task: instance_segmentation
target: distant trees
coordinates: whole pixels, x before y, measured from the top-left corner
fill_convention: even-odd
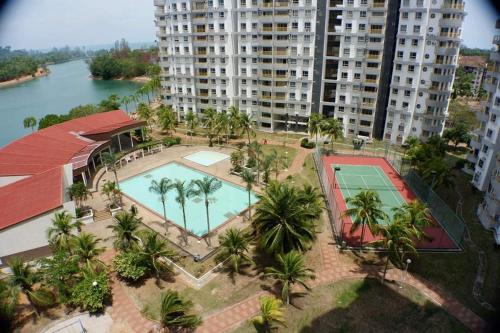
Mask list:
[[[452,96],[453,100],[459,96],[465,97],[469,97],[473,95],[474,91],[472,85],[473,78],[473,74],[467,73],[459,66],[456,71],[455,78],[453,85],[453,89]]]
[[[33,132],[36,125],[37,125],[37,121],[35,117],[31,116],[29,117],[24,118],[23,123],[24,128],[31,128],[32,132]]]

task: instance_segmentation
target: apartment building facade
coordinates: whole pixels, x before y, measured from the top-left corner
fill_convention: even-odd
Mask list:
[[[261,130],[286,130],[306,131],[309,115],[314,112],[342,120],[347,135],[360,135],[389,140],[394,143],[401,143],[408,135],[426,137],[442,132],[457,61],[464,7],[463,0],[154,0],[161,69],[164,102],[173,106],[181,118],[190,110],[202,114],[209,107],[221,112],[233,105],[250,114]]]
[[[487,68],[487,72],[483,84],[483,88],[488,94],[487,99],[481,112],[477,114],[480,125],[474,132],[473,139],[470,143],[472,150],[468,157],[468,166],[472,169],[473,177],[472,184],[481,191],[487,191],[487,193],[496,193],[493,196],[497,203],[500,197],[500,191],[495,191],[498,176],[497,171],[497,161],[500,150],[500,88],[499,84],[500,80],[500,35],[494,38],[493,42],[496,47],[496,51],[490,54],[490,62]],[[500,19],[495,26],[500,30]],[[486,197],[485,202],[489,201]]]
[[[442,133],[457,64],[462,22],[465,14],[463,0],[328,0],[325,29],[321,95],[318,104],[318,112],[335,117],[343,122],[346,134],[369,136],[387,140],[393,143],[402,143],[409,135],[425,138]]]
[[[201,114],[210,107],[221,113],[233,105],[253,116],[259,129],[272,131],[286,129],[304,131],[311,111],[316,15],[316,0],[180,0],[155,0],[155,12],[162,70],[162,81],[164,102],[173,106],[182,118],[189,110]]]

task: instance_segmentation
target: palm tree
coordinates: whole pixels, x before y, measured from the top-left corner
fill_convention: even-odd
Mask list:
[[[187,127],[191,136],[191,138],[194,134],[195,129],[197,126],[199,121],[198,117],[194,114],[192,110],[190,110],[186,115],[185,119]]]
[[[248,169],[244,169],[241,174],[241,176],[243,180],[246,184],[246,188],[248,193],[248,212],[249,216],[248,217],[251,222],[252,217],[251,216],[251,193],[253,186],[255,182],[255,177],[254,173],[250,170]]]
[[[177,180],[176,181],[173,185],[177,193],[177,195],[175,199],[176,201],[181,207],[183,215],[184,233],[184,239],[186,246],[188,243],[188,235],[186,217],[185,209],[186,201],[188,193],[188,186],[185,185],[185,181]]]
[[[123,96],[121,99],[121,104],[125,105],[126,112],[128,113],[128,105],[130,104],[131,100],[129,96]]]
[[[163,179],[162,177],[159,181],[153,180],[152,180],[150,188],[149,186],[149,191],[158,195],[159,195],[163,208],[163,214],[165,222],[165,232],[167,235],[168,231],[168,226],[166,212],[166,201],[167,197],[166,196],[169,191],[173,188],[173,185],[170,179],[169,179],[165,177]]]
[[[270,253],[286,253],[292,250],[306,250],[315,237],[315,229],[316,209],[310,205],[305,205],[299,191],[288,183],[281,183],[272,181],[266,189],[264,194],[259,196],[260,201],[256,207],[256,211],[252,224],[259,243],[260,247]]]
[[[117,187],[118,188],[119,188],[119,184],[117,175],[117,171],[116,164],[117,160],[115,154],[114,154],[110,152],[105,152],[100,156],[102,156],[102,160],[103,164],[107,167],[107,169],[112,171],[114,175],[115,179],[115,183]]]
[[[254,155],[252,156],[256,159],[257,165],[257,178],[256,182],[259,183],[260,165],[261,161],[260,160],[261,158],[259,157],[263,154],[262,145],[256,141],[252,141],[249,147],[249,155]]]
[[[284,310],[283,303],[282,301],[272,296],[263,296],[259,298],[260,306],[260,313],[251,319],[253,323],[256,327],[262,328],[262,332],[266,333],[270,333],[275,328],[272,323],[278,323],[285,326],[285,322],[283,310]],[[260,331],[260,329],[257,330]]]
[[[421,168],[421,172],[422,178],[430,184],[431,189],[434,189],[440,186],[450,187],[454,184],[452,170],[448,163],[441,158],[435,157],[423,163]]]
[[[214,201],[216,199],[210,196],[222,187],[222,182],[216,178],[206,176],[202,179],[192,180],[189,186],[187,197],[202,197],[204,200],[206,210],[207,228],[208,241],[208,245],[211,246],[211,231],[210,227],[209,210],[209,203]]]
[[[24,128],[31,128],[32,132],[34,132],[34,129],[37,124],[37,121],[35,117],[31,116],[24,118],[23,123]]]
[[[312,113],[310,116],[308,124],[308,131],[310,136],[315,136],[316,138],[316,145],[318,142],[318,135],[321,131],[322,117],[322,115],[318,113]]]
[[[116,223],[115,223],[106,227],[112,230],[115,238],[113,245],[116,249],[121,249],[119,250],[125,251],[129,249],[137,243],[138,239],[135,234],[141,224],[142,218],[137,217],[136,215],[130,212],[122,211],[115,215],[114,219]]]
[[[275,157],[273,154],[268,154],[270,155],[265,156],[263,160],[262,166],[263,174],[263,180],[266,184],[266,187],[268,183],[269,185],[270,180],[270,176],[273,168],[273,164]]]
[[[169,134],[170,136],[171,131],[175,131],[175,128],[176,118],[170,106],[164,106],[162,105],[157,111],[158,124],[159,124],[163,132],[164,130],[168,136]]]
[[[153,110],[147,105],[144,103],[139,103],[136,111],[140,119],[141,119],[145,121],[149,127],[151,131],[152,129]]]
[[[103,251],[104,253],[104,248],[98,247],[98,243],[100,239],[89,233],[82,232],[77,236],[73,237],[71,243],[72,241],[73,254],[78,260],[81,266],[92,269],[105,266],[103,262],[98,259],[98,257]]]
[[[241,114],[238,108],[234,106],[230,106],[228,110],[229,112],[229,119],[230,135],[234,135],[240,128],[240,118]]]
[[[106,181],[103,185],[101,189],[101,193],[105,195],[108,199],[109,202],[112,202],[112,196],[114,193],[116,189],[116,183],[111,181]],[[113,198],[114,200],[114,195]]]
[[[230,228],[223,234],[219,236],[220,251],[220,257],[228,260],[231,265],[233,271],[238,273],[240,268],[241,264],[246,262],[253,263],[253,261],[247,253],[249,252],[249,237],[242,231],[234,228]]]
[[[278,153],[276,149],[273,148],[273,149],[270,154],[272,156],[271,161],[272,159],[272,164],[271,168],[275,173],[275,179],[277,180],[279,174],[282,169],[282,167],[286,167],[285,161],[283,155]]]
[[[248,141],[248,145],[250,145],[250,139],[251,135],[255,135],[254,131],[252,127],[252,120],[250,116],[246,113],[241,113],[239,119],[239,127],[244,135],[246,133]]]
[[[391,224],[380,227],[380,234],[384,237],[380,240],[373,243],[382,245],[388,252],[384,269],[383,278],[384,282],[390,260],[396,267],[403,267],[405,254],[410,253],[417,254],[412,237],[414,234],[412,229],[405,223],[399,220],[394,220]]]
[[[83,182],[75,182],[68,188],[68,192],[70,196],[73,200],[75,200],[77,207],[81,207],[83,201],[87,199],[89,195],[91,195],[89,191]]]
[[[184,300],[180,297],[177,291],[169,290],[161,295],[161,305],[160,312],[161,322],[163,326],[173,330],[174,331],[179,331],[179,329],[193,329],[201,324],[202,321],[200,317],[193,314],[189,314],[193,306],[193,302]]]
[[[296,251],[291,251],[284,255],[278,254],[277,257],[278,267],[269,267],[265,269],[265,275],[280,281],[282,285],[282,299],[287,305],[289,304],[290,292],[293,285],[297,283],[303,286],[306,290],[310,290],[309,286],[305,282],[306,279],[315,279],[314,271],[306,267],[305,267],[303,255]]]
[[[230,128],[229,119],[226,113],[217,113],[216,126],[216,131],[219,143],[220,145],[220,139],[221,133],[223,137],[226,136],[226,144],[229,139]]]
[[[426,205],[417,199],[416,199],[408,203],[404,203],[402,206],[393,208],[394,215],[393,218],[395,220],[400,221],[406,225],[411,229],[414,236],[418,239],[426,236],[425,232],[422,230],[426,227],[432,225],[431,215],[429,210]]]
[[[143,257],[149,269],[154,271],[158,280],[161,273],[167,271],[171,270],[170,266],[162,259],[176,256],[176,253],[167,246],[167,241],[163,239],[159,238],[159,234],[153,231],[145,230],[139,234],[140,242],[141,246],[139,251]]]
[[[365,228],[367,226],[374,236],[378,232],[377,228],[380,220],[387,219],[387,214],[382,209],[382,203],[377,193],[373,191],[367,190],[358,193],[356,196],[347,198],[346,203],[352,207],[346,210],[343,214],[344,217],[350,216],[352,220],[352,226],[350,231],[351,233],[355,232],[358,228],[362,227],[361,238],[361,247],[363,247]]]
[[[35,271],[33,267],[30,263],[24,262],[18,257],[14,257],[7,263],[12,273],[8,276],[9,284],[16,289],[12,292],[21,292],[25,294],[30,304],[34,309],[37,315],[39,315],[39,309],[54,305],[54,295],[48,290],[42,287],[35,289],[35,285],[40,281],[40,276]]]
[[[0,326],[4,327],[8,330],[11,328],[12,320],[14,317],[19,301],[19,288],[12,285],[8,283],[7,278],[0,270]]]
[[[74,235],[74,232],[79,230],[83,223],[76,220],[73,222],[74,217],[66,211],[62,211],[60,212],[56,212],[52,221],[52,226],[47,229],[47,236],[50,244],[54,245],[58,249],[68,250],[71,254],[70,241]]]
[[[299,193],[301,200],[302,204],[306,206],[310,209],[314,219],[319,219],[322,211],[324,207],[324,200],[322,195],[317,188],[309,184],[305,184]]]
[[[342,137],[343,135],[343,127],[342,122],[341,122],[337,119],[333,118],[329,118],[327,119],[326,119],[321,123],[320,128],[321,134],[329,138],[331,144],[331,148],[333,151],[333,144],[334,140],[335,140]]]
[[[213,147],[213,137],[214,137],[217,126],[217,112],[212,108],[208,108],[205,112],[203,122],[204,127],[206,128],[208,137],[209,139],[209,147]]]

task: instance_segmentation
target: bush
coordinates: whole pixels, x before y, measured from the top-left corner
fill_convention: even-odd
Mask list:
[[[94,313],[103,310],[105,306],[104,304],[109,298],[111,294],[107,275],[106,271],[94,274],[84,274],[84,278],[78,283],[77,283],[72,292],[71,299],[71,303],[82,308],[84,310]],[[97,281],[96,285],[93,284]]]
[[[455,168],[457,169],[461,169],[465,167],[466,161],[463,159],[459,159],[461,160],[457,160],[455,164]]]
[[[123,252],[117,255],[113,260],[113,265],[115,270],[121,278],[132,281],[137,281],[144,277],[147,273],[148,269],[143,264],[142,266],[143,259],[141,254],[135,251],[130,251],[128,252]]]
[[[250,157],[247,162],[247,163],[246,167],[249,168],[255,168],[257,165],[257,161],[254,157]]]
[[[314,142],[309,142],[308,138],[303,138],[300,143],[300,146],[304,148],[311,149],[315,147],[315,146]]]
[[[231,163],[233,167],[233,171],[238,173],[241,172],[244,160],[244,155],[242,151],[240,150],[239,150],[231,153],[230,157]]]
[[[181,143],[181,138],[179,137],[168,137],[163,140],[163,144],[167,147],[174,146],[172,145],[177,145]]]

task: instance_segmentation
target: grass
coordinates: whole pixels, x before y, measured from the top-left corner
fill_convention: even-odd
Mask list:
[[[470,332],[461,323],[441,308],[430,302],[416,289],[410,286],[406,286],[402,289],[390,284],[383,285],[376,279],[356,279],[354,280],[343,280],[333,284],[319,287],[304,297],[295,297],[293,306],[288,306],[285,313],[286,327],[281,327],[275,332],[325,333],[336,332]],[[249,322],[242,327],[238,329],[234,333],[246,333],[255,332],[255,328]]]
[[[449,291],[463,303],[479,315],[487,319],[495,315],[483,308],[472,296],[472,289],[478,266],[478,254],[467,247],[463,253],[439,254],[421,254],[415,264],[410,267],[411,270]],[[497,297],[500,293],[500,287],[498,283],[498,276],[500,276],[500,252],[495,246],[491,232],[484,229],[478,219],[476,213],[478,205],[482,200],[482,194],[473,189],[469,176],[458,170],[453,170],[455,186],[460,191],[464,199],[463,208],[463,217],[470,231],[473,241],[487,253],[487,270],[484,285],[482,292],[485,299],[493,304],[499,306]],[[441,188],[437,191],[440,196],[451,208],[455,208],[459,198],[455,188]]]
[[[291,165],[297,154],[297,149],[289,146],[278,145],[268,144],[266,145],[262,145],[262,150],[264,155],[269,155],[274,149],[280,155],[284,157],[287,156],[286,161],[287,168]],[[285,153],[288,152],[287,154]]]
[[[305,159],[303,164],[303,168],[300,172],[293,175],[293,179],[296,185],[301,186],[308,184],[313,186],[317,188],[321,191],[321,189],[315,166],[311,152]]]

